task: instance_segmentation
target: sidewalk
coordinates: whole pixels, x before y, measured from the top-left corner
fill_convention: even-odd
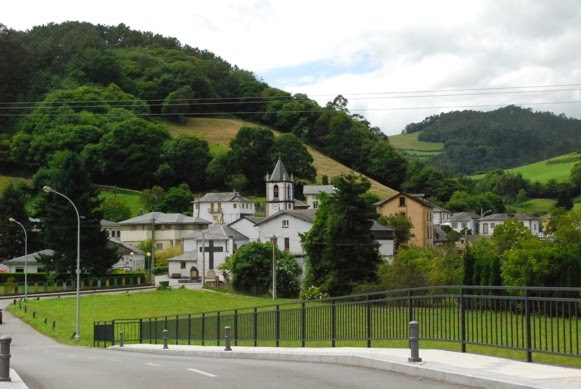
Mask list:
[[[331,363],[365,367],[386,370],[423,378],[438,380],[444,382],[480,388],[521,388],[566,389],[581,388],[581,369],[552,366],[473,354],[429,349],[420,350],[421,362],[409,363],[410,349],[351,348],[284,348],[262,347],[232,347],[232,351],[225,351],[224,347],[208,346],[185,346],[169,345],[167,349],[163,349],[163,345],[131,344],[123,347],[113,346],[112,350],[223,358],[259,359]]]

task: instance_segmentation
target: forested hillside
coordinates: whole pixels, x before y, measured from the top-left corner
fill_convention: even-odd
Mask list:
[[[581,120],[569,118],[548,112],[537,112],[515,106],[508,106],[491,112],[459,111],[430,116],[420,123],[409,124],[405,129],[406,133],[420,132],[418,140],[422,141],[444,143],[444,148],[441,153],[431,159],[429,163],[454,174],[473,174],[499,168],[504,169],[524,165],[580,150],[581,146]]]
[[[165,125],[166,121],[183,122],[188,117],[237,117],[265,128],[273,128],[293,136],[282,140],[293,144],[303,142],[345,165],[390,187],[399,188],[406,178],[407,161],[391,147],[386,136],[361,116],[348,113],[346,100],[340,96],[322,107],[305,95],[295,95],[270,87],[251,72],[230,64],[213,53],[184,45],[175,39],[133,30],[124,25],[106,26],[75,22],[40,26],[21,33],[0,25],[0,172],[32,176],[40,167],[51,163],[59,150],[68,149],[80,155],[98,182],[141,189],[155,185],[166,187],[185,182],[196,190],[231,189],[234,182],[251,190],[271,167],[273,160],[290,150],[273,141],[260,139],[265,133],[255,132],[237,145],[246,150],[251,143],[265,148],[255,153],[254,164],[241,160],[245,153],[209,154],[207,142],[189,139],[172,139]],[[315,176],[311,170],[296,166],[295,177],[312,182]],[[193,168],[197,172],[195,177],[186,178]],[[198,151],[193,163],[191,147]]]

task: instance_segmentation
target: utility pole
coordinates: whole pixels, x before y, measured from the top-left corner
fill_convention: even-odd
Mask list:
[[[272,262],[272,295],[274,301],[276,298],[276,278],[277,280],[276,274],[277,252],[277,238],[274,234],[272,240],[273,247]]]
[[[205,277],[206,273],[205,268],[205,233],[202,232],[202,287],[206,286],[205,285]]]
[[[154,260],[155,254],[154,256],[155,248],[155,220],[153,214],[152,215],[152,233],[151,252],[151,256],[150,260],[151,260],[150,266],[151,270],[151,277],[152,285],[155,286],[154,264]]]

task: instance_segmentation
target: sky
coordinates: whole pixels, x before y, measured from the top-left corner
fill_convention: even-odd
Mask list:
[[[231,64],[250,71],[269,85],[289,92],[306,94],[323,106],[340,94],[347,99],[349,112],[361,115],[388,135],[399,134],[409,124],[443,112],[468,109],[486,111],[513,104],[581,119],[581,6],[578,0],[339,0],[177,0],[153,1],[103,0],[90,2],[66,0],[20,0],[4,3],[0,12],[0,23],[12,29],[24,31],[38,25],[68,21],[86,21],[94,24],[113,25],[123,23],[131,28],[177,38],[183,44],[210,51]]]

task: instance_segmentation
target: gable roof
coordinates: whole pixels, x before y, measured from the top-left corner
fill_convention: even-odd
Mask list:
[[[182,225],[187,224],[208,225],[212,224],[212,222],[199,218],[176,213],[167,214],[160,212],[151,212],[123,221],[119,222],[119,225],[149,225],[153,224],[158,225],[164,225],[178,224]]]
[[[504,213],[506,214],[495,214],[489,215],[479,219],[481,221],[504,221],[512,219],[515,219],[523,221],[524,220],[537,220],[540,218],[524,214],[508,214]]]
[[[207,193],[202,197],[194,200],[193,203],[212,202],[246,202],[250,203],[250,200],[242,196],[236,191],[230,192],[213,192]]]
[[[373,204],[377,207],[381,207],[381,206],[395,198],[403,196],[418,203],[427,207],[432,208],[434,207],[434,205],[424,198],[425,194],[413,194],[402,192],[397,192],[397,193],[390,197],[384,200],[380,201],[377,202]]]
[[[234,238],[236,240],[248,240],[248,237],[227,225],[221,224],[214,224],[207,229],[193,232],[194,233],[186,234],[183,237],[184,240],[193,240],[198,241],[205,240],[209,241],[214,240],[225,240]]]
[[[322,193],[327,193],[332,194],[336,192],[336,188],[332,185],[304,185],[303,188],[303,194],[306,195],[310,195]]]
[[[470,212],[461,212],[457,213],[454,213],[448,220],[448,222],[466,222],[472,220],[478,220],[480,217],[474,213]]]
[[[56,252],[50,249],[47,249],[36,252],[27,254],[26,256],[22,256],[10,259],[4,262],[4,264],[9,265],[18,265],[27,263],[28,264],[37,264],[39,260],[37,260],[40,255],[52,255]]]
[[[373,235],[376,240],[393,240],[395,235],[394,236],[394,231],[385,226],[380,224],[375,220],[373,220],[373,223],[370,229]]]
[[[316,210],[312,209],[302,209],[300,210],[285,210],[279,211],[256,224],[256,225],[260,225],[284,215],[287,215],[310,223],[314,223],[315,219]]]
[[[122,248],[128,251],[138,255],[144,255],[145,253],[144,251],[133,245],[122,241],[117,238],[111,237],[108,238],[108,243],[110,243],[110,246],[117,246],[117,248]]]
[[[189,251],[181,254],[177,256],[170,258],[167,259],[168,262],[172,262],[177,261],[181,262],[182,261],[192,261],[197,263],[198,255],[197,251]]]
[[[265,217],[261,217],[246,215],[242,215],[241,218],[238,219],[228,224],[228,226],[232,226],[232,225],[236,224],[244,219],[248,220],[250,222],[254,225],[255,225],[265,219]]]
[[[267,181],[291,181],[291,179],[285,168],[283,163],[281,159],[279,158],[272,173],[268,179]]]

